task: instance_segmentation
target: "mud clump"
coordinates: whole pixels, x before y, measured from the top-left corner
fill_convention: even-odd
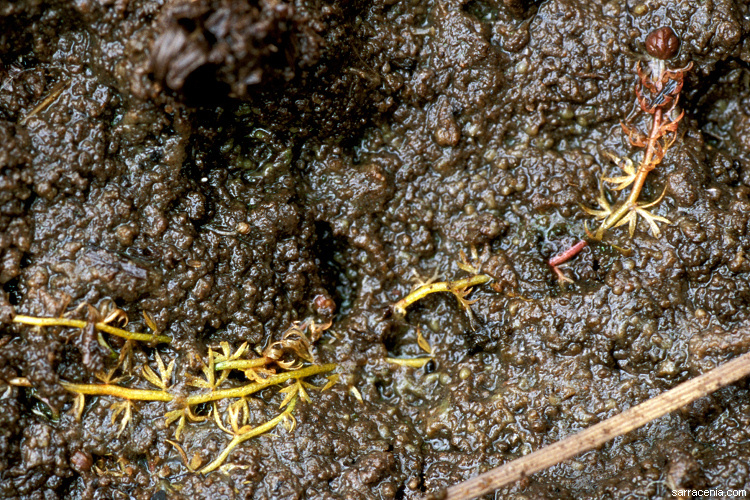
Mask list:
[[[273,2],[262,1],[256,6],[241,2],[185,2],[173,4],[161,14],[158,36],[152,47],[151,65],[155,79],[175,91],[181,92],[195,99],[217,93],[227,94],[240,99],[248,99],[257,83],[291,80],[298,71],[309,68],[320,60],[324,40],[319,33],[325,28],[322,18],[333,14],[333,7],[316,4]]]
[[[356,36],[353,24],[366,6],[360,2],[329,3],[303,0],[291,2],[264,1],[251,5],[243,1],[202,1],[174,2],[163,8],[150,36],[154,38],[145,71],[158,86],[149,92],[157,93],[163,88],[191,105],[210,106],[221,103],[229,107],[241,106],[241,111],[251,121],[284,134],[293,129],[297,135],[313,134],[319,137],[334,133],[339,134],[361,127],[376,113],[393,106],[380,87],[381,77],[372,70],[369,51],[373,49]]]

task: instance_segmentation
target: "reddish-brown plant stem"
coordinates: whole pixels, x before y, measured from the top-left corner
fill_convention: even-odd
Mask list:
[[[653,170],[658,162],[654,161],[655,149],[661,136],[662,116],[662,110],[657,108],[653,115],[653,122],[645,154],[643,159],[640,163],[636,175],[631,192],[627,200],[626,204],[635,204],[639,197],[647,176],[649,172]]]
[[[582,251],[587,246],[587,242],[584,240],[580,240],[579,242],[561,253],[549,259],[548,263],[556,274],[559,282],[574,282],[570,278],[566,277],[558,267],[572,258]]]

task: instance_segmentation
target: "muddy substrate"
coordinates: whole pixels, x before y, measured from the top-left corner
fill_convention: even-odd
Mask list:
[[[750,349],[750,9],[745,1],[440,0],[325,2],[314,0],[245,3],[227,0],[25,1],[0,4],[0,390],[0,497],[16,498],[419,498],[590,426]],[[88,398],[81,423],[60,380],[92,383],[112,362],[91,331],[12,325],[14,313],[57,316],[84,302],[97,306],[109,298],[130,315],[132,329],[144,330],[143,310],[174,340],[168,347],[140,347],[136,361],[177,360],[176,382],[200,371],[196,359],[221,342],[265,347],[296,320],[334,321],[314,350],[319,361],[339,363],[339,384],[298,404],[293,433],[281,426],[233,451],[224,470],[202,476],[188,472],[164,423],[166,404],[138,402],[122,435],[109,397]],[[750,393],[744,380],[622,438],[503,490],[499,497],[558,498],[662,498],[676,488],[750,489]],[[671,67],[693,64],[679,102],[686,112],[677,140],[647,182],[644,200],[667,192],[655,212],[671,221],[655,239],[641,220],[632,240],[624,227],[610,230],[602,244],[591,244],[563,270],[576,283],[561,288],[546,261],[577,241],[594,222],[579,206],[595,207],[601,176],[620,174],[608,155],[640,158],[619,126],[622,119],[645,131],[650,118],[636,112],[634,65],[644,57],[645,34],[662,25],[672,26],[683,44]],[[451,295],[431,295],[410,308],[404,319],[387,316],[388,306],[410,291],[415,275],[452,280],[467,276],[455,263],[474,246],[492,283],[474,290],[475,329]],[[227,435],[209,421],[188,426],[181,440],[186,456],[206,464],[228,443]],[[412,369],[385,360],[424,355],[416,342],[420,330],[434,349],[434,361]],[[279,395],[252,398],[252,413],[260,421],[278,413]]]

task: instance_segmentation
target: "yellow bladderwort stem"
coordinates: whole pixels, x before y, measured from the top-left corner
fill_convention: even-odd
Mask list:
[[[164,391],[156,390],[134,389],[111,384],[80,384],[61,381],[59,382],[66,390],[80,394],[91,395],[109,395],[129,400],[160,401],[168,402],[173,400],[174,396]]]
[[[239,370],[243,370],[265,366],[273,361],[271,358],[260,357],[262,358],[250,359],[232,360],[216,362],[214,366],[216,371],[234,369]]]
[[[254,393],[267,387],[280,384],[291,379],[300,379],[334,370],[338,366],[334,363],[311,366],[297,370],[286,372],[272,376],[262,382],[257,382],[238,387],[216,390],[208,393],[189,396],[184,400],[187,405],[191,406],[217,400],[228,398],[240,398]]]
[[[168,336],[134,332],[130,332],[107,324],[102,322],[98,322],[93,324],[96,329],[122,338],[145,342],[166,343],[170,343],[172,339]],[[13,322],[36,326],[64,326],[84,329],[90,323],[83,320],[78,320],[66,318],[54,318],[36,317],[21,315],[15,315]]]
[[[134,406],[132,401],[158,401],[169,403],[178,408],[165,414],[166,426],[179,420],[175,435],[177,440],[186,423],[206,420],[209,416],[200,416],[193,413],[193,408],[204,403],[213,402],[214,419],[221,429],[232,434],[233,438],[219,456],[198,472],[206,474],[222,466],[233,449],[245,441],[270,431],[286,419],[290,419],[289,431],[293,430],[296,422],[291,414],[296,405],[298,396],[309,402],[305,387],[315,387],[301,379],[336,370],[338,364],[332,363],[290,370],[291,366],[269,356],[252,359],[238,359],[246,349],[245,344],[232,355],[228,342],[221,343],[224,354],[222,360],[214,364],[214,352],[209,348],[208,363],[202,364],[205,380],[189,375],[188,385],[199,388],[198,394],[186,395],[180,383],[171,393],[169,388],[176,359],[165,365],[158,352],[155,356],[158,368],[158,374],[146,363],[141,369],[141,378],[159,389],[144,389],[121,386],[115,383],[125,378],[112,378],[118,368],[129,374],[131,369],[122,367],[127,353],[131,352],[133,341],[160,342],[170,342],[171,338],[164,335],[133,333],[107,324],[115,319],[126,318],[121,310],[105,308],[99,313],[106,320],[97,322],[63,318],[46,318],[18,315],[13,320],[18,323],[42,327],[60,326],[84,329],[93,327],[100,332],[105,332],[127,339],[116,365],[107,372],[96,375],[104,383],[88,384],[60,381],[61,387],[75,394],[75,411],[80,421],[85,406],[85,396],[110,396],[121,399],[111,404],[113,425],[118,416],[122,415],[117,436],[121,435],[131,419]],[[249,425],[239,426],[247,422],[249,410],[245,397],[269,387],[280,386],[290,380],[295,381],[278,392],[286,395],[281,405],[287,408],[274,418],[254,428]],[[245,370],[249,378],[254,381],[236,387],[220,389],[216,388],[227,380],[230,370]],[[216,401],[225,399],[238,399],[227,407],[226,412],[233,431],[224,426]],[[274,371],[260,369],[249,374],[254,368],[260,368],[275,362],[280,369],[289,370],[262,378],[264,374]],[[187,460],[187,456],[178,444],[173,443],[181,454],[189,470],[194,471],[199,465]],[[144,314],[148,328],[155,331],[156,327],[150,316]],[[339,378],[337,374],[329,377],[328,383],[320,389],[325,390]]]
[[[430,294],[440,292],[448,292],[452,293],[458,298],[461,303],[462,307],[465,307],[464,297],[470,287],[487,283],[492,279],[488,276],[483,274],[479,274],[459,280],[447,282],[439,282],[422,285],[413,291],[393,305],[393,312],[400,316],[405,316],[407,307]]]
[[[312,366],[271,376],[262,382],[256,382],[233,388],[221,389],[206,393],[189,396],[182,400],[187,407],[228,398],[240,398],[252,394],[270,386],[277,385],[291,379],[300,379],[334,370],[338,366],[334,363]],[[176,396],[165,391],[128,388],[112,384],[80,384],[61,381],[61,385],[67,390],[84,395],[108,395],[130,400],[161,401],[169,402],[175,400]]]
[[[406,366],[414,368],[421,368],[426,365],[429,361],[433,359],[432,357],[403,358],[398,358],[386,357],[385,360],[390,363],[396,364],[402,366]]]
[[[268,432],[274,428],[286,417],[291,414],[295,407],[297,402],[297,397],[294,397],[289,403],[287,407],[281,414],[265,423],[239,435],[235,435],[231,442],[227,446],[224,450],[215,460],[199,471],[202,475],[211,472],[221,466],[233,449],[240,444],[245,441],[262,434]]]

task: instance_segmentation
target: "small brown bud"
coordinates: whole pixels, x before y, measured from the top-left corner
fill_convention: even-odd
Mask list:
[[[315,312],[319,315],[325,318],[331,318],[335,312],[336,306],[334,300],[330,297],[323,294],[319,294],[315,296],[313,301],[314,305]]]
[[[73,469],[80,474],[88,472],[93,464],[93,459],[90,453],[82,450],[77,450],[70,456],[70,461]]]
[[[647,52],[653,57],[664,60],[669,59],[675,56],[679,50],[681,42],[671,27],[665,26],[652,31],[647,37],[645,43]]]

